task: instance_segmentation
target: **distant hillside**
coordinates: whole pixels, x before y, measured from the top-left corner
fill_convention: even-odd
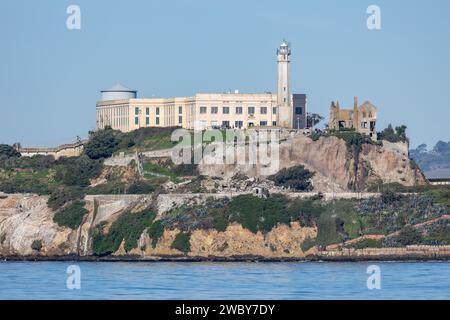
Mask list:
[[[415,160],[415,161],[424,172],[434,171],[438,169],[450,169],[450,141],[448,142],[439,141],[432,150],[428,150],[426,144],[422,144],[415,149],[410,150],[410,157]]]

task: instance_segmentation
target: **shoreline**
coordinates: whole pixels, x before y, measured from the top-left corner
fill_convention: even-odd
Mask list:
[[[356,256],[352,257],[346,256],[329,256],[315,255],[302,258],[287,258],[283,257],[273,258],[254,256],[220,257],[173,257],[143,258],[139,256],[106,256],[102,257],[96,256],[79,256],[75,255],[57,256],[44,256],[40,255],[26,256],[19,256],[15,255],[9,256],[0,256],[0,262],[93,262],[131,262],[135,263],[144,262],[171,262],[190,263],[195,262],[234,263],[238,262],[253,263],[306,262],[399,262],[450,262],[450,255],[435,255],[433,256],[421,254],[411,254],[402,256],[387,255],[373,256]]]

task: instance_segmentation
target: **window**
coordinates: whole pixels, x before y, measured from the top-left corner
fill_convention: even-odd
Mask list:
[[[229,114],[229,107],[223,107],[223,114]]]
[[[207,112],[207,108],[205,106],[201,106],[200,109],[200,114],[206,114]]]
[[[249,106],[248,109],[248,114],[253,115],[255,112],[255,108],[253,106]]]
[[[243,111],[242,107],[236,107],[236,114],[242,114],[243,112]]]
[[[275,107],[272,108],[272,113],[275,114],[277,113],[277,108]]]
[[[135,125],[139,125],[139,118],[137,117],[135,117]]]
[[[156,117],[156,123],[155,121],[156,125],[159,125],[160,121],[159,122],[159,117]]]
[[[248,125],[248,127],[254,127],[254,123],[253,122],[249,122]]]
[[[160,113],[160,109],[158,106],[156,109],[156,115],[159,115]]]
[[[146,114],[148,117],[150,109],[150,108],[147,107],[146,110]]]
[[[138,115],[139,113],[139,108],[137,107],[135,107],[135,115]]]
[[[230,126],[230,122],[228,121],[222,121],[222,127],[227,128],[231,127]]]
[[[300,115],[302,114],[302,107],[296,107],[295,110],[295,114]]]
[[[260,121],[260,126],[267,126],[267,121]]]
[[[243,126],[243,121],[235,121],[235,127],[238,128],[242,128]]]
[[[275,126],[277,125],[277,122],[276,121],[272,121],[272,125]]]
[[[260,113],[263,114],[267,114],[267,107],[261,107],[260,109]]]
[[[369,123],[366,122],[362,122],[361,124],[361,128],[367,128],[367,124]]]
[[[211,107],[211,113],[213,114],[217,114],[218,112],[218,107]]]
[[[146,126],[148,126],[150,121],[149,122],[149,117],[146,117]]]
[[[182,106],[179,106],[178,109],[178,113],[180,114],[184,113],[182,112],[183,110]]]
[[[178,123],[181,124],[182,124],[182,118],[181,114],[178,118]]]

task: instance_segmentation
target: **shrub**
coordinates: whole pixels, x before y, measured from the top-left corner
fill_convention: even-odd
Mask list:
[[[373,248],[381,248],[382,246],[382,240],[374,239],[364,239],[346,247],[351,248],[358,249]]]
[[[75,201],[75,202],[66,207],[63,208],[56,212],[53,219],[58,225],[68,227],[72,229],[76,229],[82,224],[83,218],[88,212],[88,210],[84,208],[86,202],[82,201]]]
[[[127,193],[130,194],[147,194],[151,193],[156,190],[155,186],[146,181],[139,180],[134,182],[127,188]]]
[[[84,194],[81,188],[77,187],[60,187],[52,192],[47,202],[48,207],[54,210],[56,210],[62,207],[67,203],[76,200],[80,200],[84,198]]]
[[[57,171],[55,177],[55,179],[67,186],[75,186],[86,187],[90,185],[90,179],[97,177],[101,173],[103,166],[102,162],[98,160],[93,160],[88,157],[83,155],[83,156],[78,157],[62,158],[56,162],[57,166]]]
[[[31,245],[32,250],[39,251],[42,249],[42,240],[34,240]]]
[[[111,156],[117,149],[120,141],[117,137],[117,133],[109,127],[106,127],[105,129],[97,131],[91,134],[89,141],[85,144],[84,148],[84,152],[89,158],[94,159],[98,159],[107,158]]]
[[[190,251],[190,238],[191,234],[186,232],[181,232],[177,234],[171,246],[171,248],[176,249],[186,254],[187,253]]]
[[[277,186],[284,186],[299,191],[308,191],[312,190],[311,178],[314,176],[314,173],[307,170],[304,166],[301,165],[288,168],[284,168],[274,175],[268,177],[270,180],[274,181]]]
[[[381,140],[385,140],[394,143],[402,141],[402,142],[406,142],[408,139],[406,135],[406,131],[407,127],[405,125],[399,126],[395,128],[395,132],[391,124],[389,124],[387,128],[386,128],[382,131],[378,133],[378,139]]]
[[[164,228],[161,222],[161,220],[158,220],[154,222],[153,223],[148,230],[149,237],[152,239],[152,247],[155,248],[159,239],[161,238],[164,232]]]
[[[407,226],[401,230],[396,238],[397,242],[404,246],[417,244],[421,242],[422,238],[422,235],[418,230],[411,226]]]
[[[102,226],[96,229],[93,235],[93,252],[97,255],[105,255],[110,254],[118,250],[122,241],[125,241],[124,248],[128,252],[137,247],[139,238],[145,229],[151,226],[155,216],[154,212],[146,208],[145,210],[135,213],[128,212],[121,215],[111,226],[107,234],[103,234]]]
[[[311,237],[306,237],[302,243],[301,244],[301,248],[302,252],[305,252],[312,248],[316,245],[316,241],[315,240],[310,238]]]
[[[18,158],[21,156],[19,152],[14,148],[11,146],[4,144],[0,144],[0,158]]]
[[[383,190],[381,194],[381,199],[383,203],[387,204],[391,204],[399,200],[400,198],[400,196],[391,190],[389,189],[385,189],[387,190]]]
[[[319,245],[325,246],[330,244],[342,242],[342,237],[339,235],[337,230],[340,223],[337,219],[326,215],[322,215],[318,220],[317,225],[318,231],[317,235],[316,242]]]

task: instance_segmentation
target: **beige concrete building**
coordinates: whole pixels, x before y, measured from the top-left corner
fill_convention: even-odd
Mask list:
[[[160,98],[142,99],[137,98],[137,92],[120,85],[101,91],[103,99],[96,104],[96,126],[98,130],[107,126],[126,132],[143,127],[168,127],[177,126],[188,129],[201,130],[211,128],[240,128],[276,126],[290,128],[303,129],[306,125],[307,100],[305,94],[291,94],[289,75],[289,57],[291,53],[290,45],[284,40],[277,51],[278,73],[277,93],[239,93],[238,91],[221,93],[199,93],[189,97]]]
[[[358,132],[365,134],[375,140],[377,139],[376,125],[377,115],[377,108],[373,104],[368,101],[364,102],[361,106],[358,107],[358,100],[355,96],[353,109],[341,109],[339,103],[340,102],[332,102],[330,108],[330,116],[327,128],[337,130],[344,128],[354,129]]]

